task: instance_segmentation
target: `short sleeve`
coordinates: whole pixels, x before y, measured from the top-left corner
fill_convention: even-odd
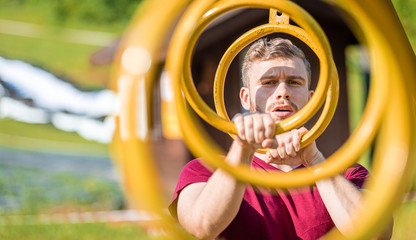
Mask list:
[[[171,202],[169,206],[169,212],[170,210],[172,216],[176,217],[177,198],[178,198],[180,191],[190,184],[194,183],[203,182],[207,182],[210,177],[211,177],[212,173],[212,172],[205,167],[201,163],[198,159],[193,159],[195,160],[192,160],[187,164],[185,166],[182,170],[180,174],[179,179],[172,198]]]
[[[369,173],[367,169],[361,165],[359,164],[355,164],[353,167],[349,168],[345,171],[344,176],[349,180],[356,186],[361,189],[362,187],[363,189],[364,182],[368,179],[369,175]]]

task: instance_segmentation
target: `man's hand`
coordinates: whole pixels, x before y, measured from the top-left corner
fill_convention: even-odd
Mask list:
[[[259,148],[269,148],[266,154],[266,162],[270,163],[290,165],[297,165],[302,164],[306,166],[314,165],[324,160],[322,155],[317,148],[315,142],[314,142],[303,149],[300,148],[301,137],[309,131],[304,127],[296,129],[274,136],[275,126],[275,122],[269,114],[261,113],[249,113],[247,114],[237,114],[234,118],[238,134],[235,139],[241,146],[254,152]]]
[[[303,127],[299,129],[294,129],[290,131],[277,135],[268,143],[269,149],[266,154],[266,162],[269,163],[281,164],[290,165],[297,165],[302,164],[301,152],[300,143],[301,138],[308,130]]]
[[[261,148],[268,147],[261,144],[267,144],[266,139],[272,139],[274,135],[275,127],[275,122],[269,114],[259,113],[250,113],[248,114],[237,114],[234,118],[234,122],[236,126],[238,134],[235,139],[238,143],[244,147],[250,148],[255,151],[256,149]]]
[[[300,147],[300,143],[302,136],[306,134],[309,131],[304,127],[300,127],[302,128],[292,130],[278,135],[269,143],[263,144],[269,146],[269,149],[266,154],[266,162],[269,163],[281,164],[290,165],[297,165],[302,164],[307,167],[310,166],[315,165],[323,161],[324,161],[324,157],[317,148],[315,142],[314,142],[302,149]]]

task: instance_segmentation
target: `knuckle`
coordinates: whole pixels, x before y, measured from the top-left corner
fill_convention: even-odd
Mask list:
[[[264,125],[260,124],[256,124],[254,127],[255,130],[259,132],[262,131],[264,131],[265,127],[264,129]]]
[[[253,119],[252,115],[247,115],[242,117],[245,122],[252,122],[253,120]]]
[[[253,126],[253,122],[249,120],[247,121],[248,120],[244,121],[244,123],[245,127],[252,128]]]
[[[233,118],[233,121],[240,120],[244,117],[243,116],[241,113],[237,113]]]
[[[271,128],[275,126],[275,123],[272,121],[265,121],[265,125],[267,128]]]
[[[242,124],[236,124],[236,128],[238,133],[243,133],[244,132],[244,128]]]
[[[238,128],[240,126],[241,127],[244,123],[243,119],[241,118],[235,118],[233,121]]]
[[[245,132],[244,131],[243,129],[239,129],[238,127],[237,131],[240,136],[243,136]]]

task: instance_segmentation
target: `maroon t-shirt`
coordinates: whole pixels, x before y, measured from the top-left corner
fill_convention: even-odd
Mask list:
[[[264,188],[248,185],[245,192],[240,209],[237,215],[230,225],[220,234],[220,239],[236,239],[240,240],[249,239],[281,240],[302,239],[318,239],[330,230],[334,224],[328,213],[316,187],[305,187],[285,190],[277,189],[272,190]],[[176,210],[177,198],[180,191],[190,184],[200,182],[207,182],[212,173],[197,160],[191,160],[182,171],[169,209],[176,218]],[[356,164],[355,166],[348,169],[344,172],[344,176],[359,188],[362,188],[364,182],[368,176],[368,172],[363,166]],[[258,158],[254,157],[252,167],[263,169],[267,171],[281,171]]]

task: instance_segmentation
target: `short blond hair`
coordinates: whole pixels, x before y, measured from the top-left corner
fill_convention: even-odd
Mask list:
[[[246,88],[249,85],[248,72],[254,62],[271,60],[272,59],[283,57],[284,58],[290,58],[297,57],[304,61],[308,76],[308,85],[310,88],[311,82],[311,67],[309,62],[306,58],[304,52],[292,43],[290,40],[281,38],[274,38],[270,39],[266,38],[261,38],[252,44],[248,50],[244,58],[242,69],[242,78],[243,84]]]

